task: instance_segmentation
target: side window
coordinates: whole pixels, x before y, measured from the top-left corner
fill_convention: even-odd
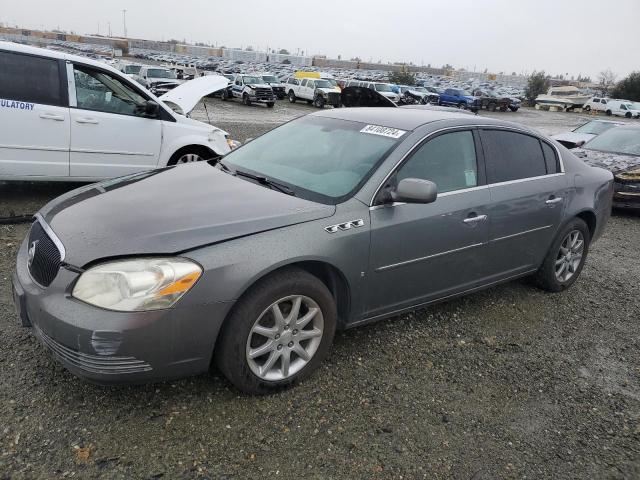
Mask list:
[[[82,109],[116,114],[140,116],[144,115],[146,99],[129,86],[110,74],[82,66],[74,65],[74,75],[76,91],[77,108]]]
[[[605,99],[601,99],[601,103],[603,104],[607,104],[607,100]]]
[[[407,178],[418,178],[432,181],[436,184],[440,193],[473,187],[477,185],[477,164],[475,146],[472,131],[460,131],[440,135],[421,146],[397,172],[397,181]]]
[[[521,179],[545,175],[547,172],[545,159],[538,139],[528,135],[510,131],[498,130],[482,130],[481,135],[487,169],[488,183],[496,183]]]
[[[600,103],[600,99],[594,98],[593,101],[593,103]]]
[[[556,153],[555,149],[545,142],[541,141],[542,148],[546,165],[547,174],[560,173],[559,162]]]
[[[58,61],[54,59],[44,58],[8,52],[0,52],[0,98],[55,106],[67,106],[60,79]]]
[[[625,104],[621,104],[620,109],[623,110],[627,110],[627,108]]]

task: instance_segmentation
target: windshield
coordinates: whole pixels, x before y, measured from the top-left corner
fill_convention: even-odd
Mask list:
[[[337,86],[337,81],[333,79],[322,79],[324,80],[331,84],[332,87],[333,85],[333,87]]]
[[[578,133],[595,135],[599,135],[604,132],[618,125],[614,123],[608,123],[595,121],[591,121],[575,129],[574,132]]]
[[[264,79],[263,81],[260,77],[252,76],[244,76],[243,79],[244,83],[247,84],[260,84],[264,83]]]
[[[392,91],[389,85],[385,84],[375,84],[375,90],[379,92],[392,92]]]
[[[147,72],[147,77],[156,78],[160,78],[175,79],[177,78],[175,72],[171,71],[172,70],[158,69],[148,69]]]
[[[410,90],[416,91],[424,93],[426,93],[429,91],[426,88],[422,87],[409,87]]]
[[[316,88],[333,88],[333,87],[329,81],[325,80],[316,80],[315,83]]]
[[[640,129],[632,128],[615,128],[609,130],[601,135],[594,138],[583,147],[586,149],[607,152],[640,156]]]
[[[125,67],[125,73],[128,74],[138,74],[142,67],[139,65],[128,65],[126,66]]]
[[[269,75],[265,75],[263,76],[262,77],[264,81],[264,82],[271,83],[279,83],[277,78],[274,76]]]
[[[223,162],[231,168],[249,171],[266,177],[291,188],[297,196],[324,203],[334,204],[339,203],[362,184],[373,170],[401,140],[388,136],[362,132],[367,125],[362,123],[328,118],[308,116],[292,121],[261,136],[225,156]],[[393,129],[402,137],[403,132]]]

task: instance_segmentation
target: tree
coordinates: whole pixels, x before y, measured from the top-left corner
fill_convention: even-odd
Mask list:
[[[409,72],[405,66],[403,66],[400,71],[394,71],[389,73],[389,82],[402,85],[407,85],[414,86],[416,81],[415,74]]]
[[[612,89],[612,97],[638,102],[640,102],[640,71],[633,72],[623,79]]]
[[[548,90],[549,86],[549,79],[544,71],[535,71],[528,77],[527,84],[525,91],[525,96],[530,104],[528,105],[533,105],[537,96],[544,93]]]
[[[598,78],[598,82],[601,89],[604,95],[607,95],[609,91],[615,84],[617,76],[609,69],[600,72]]]
[[[284,48],[279,50],[279,54],[288,55],[290,55],[290,53],[286,48],[285,50]]]

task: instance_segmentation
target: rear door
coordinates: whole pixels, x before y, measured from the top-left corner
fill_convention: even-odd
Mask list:
[[[554,147],[545,141],[524,132],[495,129],[482,129],[481,133],[491,200],[488,211],[489,227],[488,263],[490,276],[496,279],[505,278],[538,269],[560,225],[568,191],[567,179],[562,170],[560,160]]]
[[[484,179],[484,169],[478,156],[479,142],[470,129],[443,133],[430,139],[415,151],[388,181],[392,185],[405,178],[418,178],[433,181],[438,186],[438,196],[435,202],[428,204],[395,204],[372,207],[370,211],[371,225],[371,253],[367,287],[368,305],[366,316],[375,316],[433,300],[454,293],[470,289],[480,284],[485,276],[485,251],[489,229],[487,213],[490,197]]]
[[[162,139],[162,122],[157,118],[147,118],[144,114],[144,104],[149,98],[125,79],[110,72],[83,65],[69,65],[69,71],[73,72],[73,84],[71,88],[71,132],[70,177],[106,178],[120,176],[154,168],[158,162]]]
[[[64,64],[61,60],[0,50],[0,176],[65,177],[69,175],[69,153],[70,121]]]

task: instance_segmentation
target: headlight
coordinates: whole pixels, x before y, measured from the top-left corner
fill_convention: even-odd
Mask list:
[[[93,267],[82,273],[72,292],[73,297],[95,306],[116,311],[139,311],[163,309],[172,306],[195,284],[202,274],[202,268],[194,262],[183,258],[146,258],[108,262]]]

